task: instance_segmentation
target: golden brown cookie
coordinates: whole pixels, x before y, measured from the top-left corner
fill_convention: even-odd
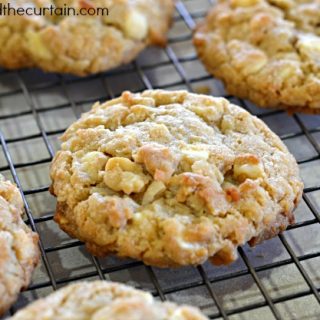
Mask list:
[[[185,91],[170,91],[154,90],[136,94],[124,92],[121,97],[102,104],[96,103],[90,112],[86,113],[66,131],[62,138],[62,149],[56,155],[51,167],[52,193],[57,196],[58,203],[55,220],[68,234],[81,240],[94,255],[102,256],[112,253],[141,260],[148,264],[164,267],[201,264],[209,258],[216,263],[230,263],[237,258],[237,247],[249,241],[256,243],[276,235],[294,221],[293,211],[300,199],[303,188],[296,161],[281,141],[262,121],[224,99],[189,93]]]
[[[194,43],[198,51],[199,56],[210,73],[224,82],[229,93],[238,97],[250,100],[262,107],[271,107],[284,108],[290,111],[299,111],[311,113],[320,113],[320,0],[227,0],[218,2],[210,12],[204,22],[199,25],[194,34]]]
[[[16,300],[20,291],[29,285],[32,273],[39,260],[38,235],[30,230],[25,224],[22,219],[23,211],[23,204],[21,196],[17,187],[8,181],[3,180],[5,179],[0,174],[0,298],[0,315],[4,313]]]
[[[71,14],[67,16],[50,15],[48,10],[46,15],[20,15],[0,15],[0,65],[6,68],[13,69],[28,67],[38,67],[46,71],[69,73],[80,75],[85,75],[105,71],[131,61],[148,45],[165,45],[167,32],[170,25],[174,7],[174,0],[69,0],[67,4],[79,14],[83,10],[93,10],[94,16],[86,15],[75,15]],[[66,1],[38,0],[29,1],[23,0],[12,1],[2,0],[1,4],[6,5],[10,4],[11,8],[47,8],[51,6],[64,9]],[[105,8],[109,11],[100,11]]]
[[[198,309],[188,306],[178,306],[172,303],[167,302],[163,303],[156,301],[150,293],[137,290],[122,284],[103,281],[96,281],[94,282],[83,282],[67,286],[48,296],[33,303],[10,318],[12,320],[55,320],[62,319],[91,320],[103,320],[107,319],[114,320],[209,320]]]

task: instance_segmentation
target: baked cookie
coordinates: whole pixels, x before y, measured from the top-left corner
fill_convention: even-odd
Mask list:
[[[106,319],[115,320],[209,320],[198,309],[188,306],[177,306],[176,304],[167,302],[163,303],[155,300],[151,294],[122,284],[103,281],[96,281],[94,282],[82,282],[65,287],[43,299],[38,300],[14,315],[9,319],[16,320],[56,320],[61,319],[94,320],[102,320]]]
[[[17,187],[8,181],[3,180],[5,179],[0,174],[0,298],[0,315],[4,313],[15,301],[20,291],[28,286],[33,271],[39,260],[38,238],[37,234],[32,232],[25,224],[22,219],[23,211],[23,204],[21,196]]]
[[[53,16],[47,10],[45,15],[37,16],[0,15],[0,65],[6,68],[13,69],[28,67],[39,67],[46,71],[55,72],[71,73],[79,76],[105,71],[131,61],[148,45],[166,45],[166,34],[170,25],[174,7],[174,0],[69,0],[68,7],[75,9],[77,13],[84,12],[97,13],[93,16],[83,15]],[[30,1],[22,0],[11,1],[7,0],[0,0],[2,5],[10,3],[11,8],[44,8],[59,8],[66,9],[66,0],[34,0]],[[109,11],[102,12],[102,8]]]
[[[320,0],[225,0],[218,3],[212,10],[204,22],[199,25],[194,34],[194,43],[200,57],[210,73],[219,79],[223,80],[229,93],[244,99],[249,99],[258,105],[264,107],[271,107],[284,108],[290,111],[299,111],[311,113],[320,113]]]
[[[210,258],[217,264],[228,264],[237,258],[237,247],[249,241],[254,244],[276,235],[294,221],[293,211],[300,199],[303,187],[296,162],[282,142],[262,121],[224,99],[178,91],[174,92],[156,90],[135,94],[125,91],[121,97],[102,104],[96,103],[90,112],[86,113],[66,131],[62,138],[62,150],[57,153],[51,166],[52,192],[58,199],[55,221],[71,236],[80,239],[94,255],[103,256],[110,253],[142,260],[147,264],[163,267],[201,264]]]

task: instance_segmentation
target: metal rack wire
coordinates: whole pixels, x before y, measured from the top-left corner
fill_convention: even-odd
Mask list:
[[[204,72],[192,48],[191,42],[192,30],[197,20],[203,18],[212,1],[206,0],[185,0],[176,2],[175,27],[171,34],[168,48],[154,52],[147,50],[143,57],[128,66],[106,73],[84,78],[55,75],[45,75],[38,71],[23,71],[11,72],[3,70],[0,74],[0,138],[0,172],[13,179],[21,191],[26,209],[27,223],[40,234],[40,244],[42,263],[29,289],[21,297],[10,313],[14,312],[29,302],[73,281],[97,278],[128,282],[140,288],[150,291],[161,300],[173,300],[198,305],[212,319],[320,319],[320,237],[320,139],[320,117],[296,114],[291,117],[278,110],[260,110],[248,102],[225,95],[220,83]],[[193,91],[208,89],[213,95],[223,95],[266,121],[279,135],[297,157],[306,185],[301,206],[297,214],[298,220],[287,232],[253,250],[247,247],[239,248],[239,260],[233,266],[218,268],[207,264],[197,267],[174,271],[157,269],[132,260],[119,260],[115,258],[99,259],[89,255],[79,241],[70,239],[58,231],[52,222],[54,205],[48,194],[48,183],[42,181],[57,148],[56,139],[68,126],[64,121],[64,113],[68,113],[68,121],[72,122],[95,101],[113,98],[125,89],[136,91],[154,87],[170,89],[183,88]],[[114,85],[120,77],[130,83],[124,88],[122,82]],[[56,125],[56,115],[64,124]],[[38,152],[37,144],[41,144],[42,151]],[[52,99],[44,98],[54,93]],[[12,104],[19,104],[19,109]]]

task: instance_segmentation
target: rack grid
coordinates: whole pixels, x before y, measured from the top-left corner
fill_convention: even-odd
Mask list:
[[[109,72],[84,78],[53,74],[45,74],[38,70],[0,71],[0,172],[17,184],[23,197],[26,213],[26,222],[40,235],[41,263],[34,276],[32,284],[20,297],[18,301],[6,316],[12,314],[30,302],[74,281],[98,279],[107,279],[127,283],[151,292],[158,299],[192,304],[199,307],[212,319],[320,319],[320,120],[320,116],[297,114],[290,116],[281,110],[259,109],[249,102],[226,95],[221,83],[206,73],[192,46],[192,29],[204,16],[214,1],[206,0],[182,0],[176,2],[175,24],[170,34],[169,46],[164,49],[149,48],[133,63]],[[51,160],[59,146],[58,137],[74,121],[96,101],[103,101],[117,96],[124,90],[139,91],[152,88],[181,89],[197,92],[207,92],[215,96],[223,96],[261,118],[278,134],[298,160],[305,186],[302,202],[296,212],[297,222],[284,233],[252,249],[247,246],[240,248],[238,261],[227,267],[215,267],[207,263],[202,266],[171,270],[164,270],[148,266],[138,261],[117,259],[116,257],[96,258],[86,252],[81,242],[67,237],[53,222],[55,201],[48,193],[49,182],[48,173]]]

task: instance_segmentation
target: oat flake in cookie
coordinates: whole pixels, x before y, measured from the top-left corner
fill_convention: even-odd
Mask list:
[[[215,5],[203,23],[198,26],[194,36],[194,43],[198,51],[199,56],[211,74],[224,81],[229,93],[252,101],[261,107],[273,107],[284,108],[290,111],[299,111],[311,113],[320,113],[320,0],[224,0]]]
[[[105,71],[131,61],[148,45],[165,45],[167,32],[169,28],[174,8],[174,0],[72,0],[68,1],[62,0],[35,0],[31,1],[21,0],[12,1],[0,0],[3,5],[10,3],[12,8],[48,8],[52,6],[58,8],[65,8],[65,4],[79,13],[81,9],[92,10],[89,12],[97,12],[95,16],[85,15],[54,16],[49,14],[33,16],[23,15],[0,16],[0,65],[6,68],[13,69],[29,67],[37,67],[46,71],[68,73],[79,75],[85,75]],[[103,14],[101,9],[108,9],[109,15]]]
[[[0,174],[0,315],[6,312],[9,308],[16,300],[21,290],[26,288],[29,284],[32,273],[39,260],[38,239],[38,235],[32,232],[25,224],[22,219],[23,211],[23,202],[21,196],[17,187],[5,179]]]
[[[82,282],[68,286],[48,296],[33,303],[13,316],[10,320],[55,320],[62,319],[91,320],[104,320],[108,319],[113,320],[209,320],[198,309],[185,305],[179,306],[175,304],[167,302],[164,303],[156,301],[150,293],[141,291],[122,284],[103,281],[96,281],[94,282]]]
[[[96,103],[90,112],[85,114],[65,132],[62,138],[62,150],[57,153],[51,166],[52,192],[59,200],[54,220],[70,235],[81,240],[94,255],[103,256],[110,253],[142,260],[147,264],[163,267],[201,264],[209,259],[218,264],[228,264],[237,258],[237,247],[247,242],[255,244],[276,235],[294,221],[293,211],[300,199],[303,188],[296,161],[281,141],[262,121],[224,99],[189,93],[185,91],[168,91],[154,90],[136,94],[125,92],[121,97],[102,104]]]

